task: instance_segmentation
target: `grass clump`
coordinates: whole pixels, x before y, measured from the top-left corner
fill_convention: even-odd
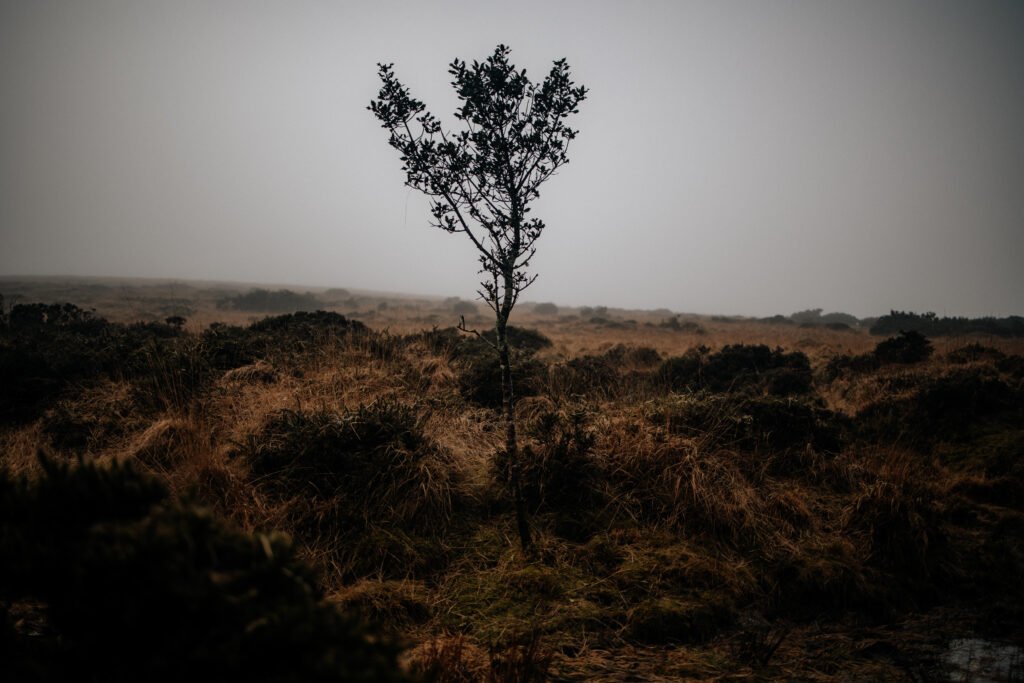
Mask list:
[[[718,394],[696,393],[673,396],[653,403],[647,416],[650,422],[663,427],[669,432],[696,438],[706,446],[732,448],[755,451],[773,451],[811,448],[820,451],[836,452],[841,444],[840,418],[822,405],[820,401],[769,396],[735,398]]]
[[[382,400],[344,413],[285,410],[272,414],[260,430],[249,437],[240,452],[250,466],[254,482],[286,510],[286,517],[305,543],[322,548],[344,575],[360,575],[380,571],[388,575],[400,575],[416,569],[438,550],[435,544],[447,527],[457,493],[458,473],[452,456],[425,435],[415,408],[394,401]]]

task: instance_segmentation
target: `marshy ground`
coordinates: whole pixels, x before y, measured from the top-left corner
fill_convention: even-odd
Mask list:
[[[460,314],[484,330],[470,303],[327,290],[307,301],[241,294],[225,287],[166,283],[0,281],[6,304],[0,340],[0,429],[4,664],[24,680],[45,680],[87,666],[103,680],[172,677],[201,664],[227,681],[248,670],[270,680],[597,680],[757,679],[804,680],[1022,680],[1024,631],[1024,339],[992,336],[873,336],[859,327],[611,310],[521,306],[515,335],[519,424],[526,457],[524,483],[538,548],[528,556],[519,550],[507,493],[497,363],[483,344],[452,329]],[[275,315],[273,307],[298,305],[328,312]]]

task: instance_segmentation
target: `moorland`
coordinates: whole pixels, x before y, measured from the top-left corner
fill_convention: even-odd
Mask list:
[[[484,342],[453,328],[460,318],[486,331],[486,309],[470,301],[345,290],[162,281],[9,278],[0,280],[0,660],[13,680],[56,680],[91,671],[95,680],[175,680],[202,670],[211,680],[834,680],[1021,680],[1024,597],[1024,343],[1017,319],[969,324],[895,311],[871,320],[814,311],[750,318],[523,303],[512,318],[524,491],[537,547],[525,554],[517,543],[504,463],[499,364]]]

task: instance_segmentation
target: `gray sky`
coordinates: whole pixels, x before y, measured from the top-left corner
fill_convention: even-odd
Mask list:
[[[814,307],[866,315],[901,309],[967,315],[1024,313],[1024,2],[985,1],[527,2],[344,2],[0,0],[0,274],[65,274],[172,277],[276,282],[471,296],[477,279],[475,255],[467,239],[428,228],[427,200],[405,187],[400,162],[366,106],[377,90],[376,61],[394,62],[398,77],[446,123],[457,104],[448,84],[451,58],[483,59],[500,41],[513,47],[513,61],[540,81],[554,58],[567,57],[576,81],[592,89],[574,125],[582,131],[570,150],[571,163],[544,185],[534,213],[548,223],[533,266],[541,276],[524,297],[530,300],[762,316]]]

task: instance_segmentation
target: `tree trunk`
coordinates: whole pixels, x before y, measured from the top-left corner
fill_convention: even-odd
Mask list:
[[[513,387],[509,347],[507,339],[507,317],[499,316],[497,321],[496,332],[500,360],[503,404],[503,409],[506,425],[506,454],[510,469],[510,482],[514,500],[518,532],[522,549],[526,553],[530,552],[532,545],[531,535],[521,483],[520,474],[521,469],[517,441],[515,419],[515,401]]]

